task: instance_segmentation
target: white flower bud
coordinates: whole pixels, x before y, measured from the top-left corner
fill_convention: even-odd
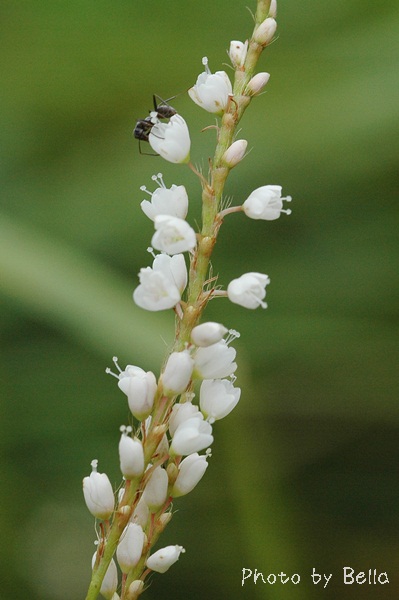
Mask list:
[[[217,379],[215,380],[204,380],[201,385],[200,392],[200,408],[206,419],[211,422],[221,419],[228,415],[234,408],[237,404],[240,398],[241,388],[235,388],[230,380],[223,379],[221,380]]]
[[[270,74],[266,72],[261,72],[252,77],[247,86],[246,91],[247,94],[253,96],[258,94],[261,92],[268,82],[270,77]]]
[[[181,294],[187,283],[187,271],[183,254],[175,255],[171,257],[164,254],[160,254],[155,257],[152,268],[149,267],[141,269],[139,274],[140,284],[133,293],[133,298],[136,304],[142,308],[152,311],[157,311],[172,308],[180,302]]]
[[[215,322],[206,322],[201,324],[194,327],[191,333],[191,339],[193,343],[197,346],[202,347],[206,347],[216,343],[222,339],[224,335],[228,332],[227,328],[220,324]]]
[[[115,596],[114,595],[118,586],[118,577],[116,564],[113,558],[109,565],[101,585],[100,592],[103,597],[107,600],[114,600]],[[92,558],[92,568],[94,568],[97,552],[95,552]]]
[[[116,554],[119,565],[123,573],[127,574],[130,570],[136,566],[140,559],[142,554],[145,539],[145,535],[141,526],[133,523],[129,523],[124,530],[117,548]]]
[[[248,45],[248,41],[244,42],[234,40],[230,42],[229,56],[232,63],[235,68],[243,66],[246,58]]]
[[[272,40],[276,31],[277,24],[274,18],[268,17],[261,23],[255,31],[253,37],[256,42],[261,45],[264,46],[270,43]]]
[[[141,368],[136,366],[128,365],[124,371],[120,371],[119,376],[118,387],[127,395],[129,407],[133,415],[140,421],[146,418],[152,411],[157,385],[155,375],[151,372],[146,372]]]
[[[206,70],[198,76],[196,83],[193,87],[188,90],[188,94],[193,101],[208,112],[221,115],[226,109],[229,99],[232,94],[232,88],[230,80],[226,72],[220,71],[212,74],[208,66],[208,59],[205,57],[201,60]]]
[[[97,518],[108,521],[114,509],[114,495],[112,487],[108,477],[105,473],[97,473],[97,467],[98,461],[96,460],[91,461],[92,470],[91,474],[83,479],[83,491],[86,504],[90,512]]]
[[[216,379],[226,377],[234,373],[237,368],[237,365],[234,361],[236,354],[236,350],[228,346],[227,342],[224,340],[220,340],[220,341],[205,348],[200,348],[196,351],[194,359],[195,363],[195,374],[203,379]]]
[[[124,427],[122,431],[121,440],[120,438],[119,447],[120,466],[123,476],[128,480],[140,476],[144,471],[144,453],[141,441],[128,435],[129,429]]]
[[[275,0],[271,0],[268,17],[269,16],[270,17],[276,18],[277,12],[277,1]]]
[[[252,192],[243,204],[243,209],[246,215],[252,219],[273,220],[277,219],[283,211],[287,215],[291,214],[291,209],[283,209],[283,201],[292,201],[290,196],[283,198],[281,196],[282,187],[277,185],[267,185],[256,189]]]
[[[149,192],[144,185],[140,189],[151,195],[151,201],[145,200],[141,201],[141,208],[148,218],[154,221],[155,216],[163,214],[185,219],[188,211],[188,197],[185,187],[182,185],[177,186],[173,184],[170,189],[165,187],[161,172],[156,175],[152,176],[152,180],[156,182],[159,186],[153,193]]]
[[[178,497],[186,494],[192,491],[202,478],[208,466],[207,460],[207,456],[203,455],[200,456],[198,453],[193,453],[186,457],[179,465],[179,472],[172,490],[171,495],[174,497]]]
[[[190,156],[190,148],[191,144],[189,132],[186,122],[180,115],[176,114],[170,118],[169,123],[162,123],[158,121],[153,125],[149,134],[149,142],[154,151],[170,162],[175,163],[185,163],[189,162]]]
[[[198,406],[194,405],[190,402],[180,403],[174,404],[169,421],[169,431],[172,438],[178,426],[185,421],[189,419],[194,417],[198,418],[202,420],[203,416],[199,410]]]
[[[159,573],[164,573],[179,559],[180,553],[184,553],[185,549],[181,546],[177,545],[170,545],[159,550],[153,554],[148,558],[146,562],[146,566],[150,569]]]
[[[149,515],[149,509],[142,496],[135,508],[132,516],[130,521],[139,525],[144,529],[148,521]]]
[[[185,456],[209,447],[213,443],[212,426],[207,422],[195,417],[183,421],[177,428],[173,436],[171,447],[171,452],[177,455]]]
[[[128,592],[128,596],[129,600],[137,600],[143,590],[144,586],[144,581],[140,580],[135,580],[129,585]]]
[[[268,276],[264,274],[253,272],[245,274],[238,278],[231,281],[227,288],[227,293],[228,297],[232,302],[240,305],[246,308],[253,309],[257,308],[259,306],[266,309],[267,305],[263,300],[266,295],[265,286],[271,282]]]
[[[248,142],[245,140],[237,140],[232,143],[230,147],[226,150],[222,158],[222,161],[227,167],[232,168],[238,164],[243,158],[245,154],[247,147]]]
[[[146,503],[152,512],[156,512],[165,502],[167,497],[168,481],[167,471],[160,466],[154,469],[144,489],[143,498]]]
[[[171,255],[173,255],[194,249],[197,243],[195,231],[192,228],[185,220],[175,217],[167,215],[156,215],[154,221],[156,231],[152,239],[152,246],[156,249]]]
[[[188,350],[185,350],[181,352],[173,352],[169,357],[164,371],[162,375],[162,382],[165,392],[171,394],[180,394],[186,389],[191,377],[194,365],[194,362]]]

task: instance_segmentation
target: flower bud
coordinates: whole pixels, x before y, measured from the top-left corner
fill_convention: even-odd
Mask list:
[[[193,453],[186,457],[179,465],[179,470],[178,475],[172,489],[171,496],[178,497],[186,494],[192,491],[202,478],[208,466],[206,455],[200,455],[197,453]]]
[[[232,280],[227,287],[227,293],[228,297],[232,302],[240,305],[246,308],[253,309],[257,308],[259,306],[266,309],[267,305],[263,300],[266,295],[265,287],[271,282],[268,276],[264,274],[254,272],[250,272],[243,275],[237,279]]]
[[[180,553],[184,553],[185,549],[181,546],[175,545],[176,546],[171,545],[157,551],[148,558],[146,562],[146,566],[150,569],[159,573],[164,573],[179,559]]]
[[[185,220],[168,215],[156,215],[154,219],[154,223],[156,231],[152,239],[151,243],[154,248],[170,255],[178,254],[187,251],[193,250],[197,243],[195,231],[192,228]]]
[[[249,82],[247,86],[246,91],[247,95],[254,96],[260,93],[269,81],[270,74],[266,72],[260,72],[255,75]]]
[[[235,388],[231,381],[224,379],[204,380],[201,385],[200,392],[200,408],[206,419],[210,422],[224,418],[232,411],[239,401],[241,392],[240,388]]]
[[[194,362],[188,350],[185,350],[180,352],[173,352],[169,357],[164,371],[162,375],[162,383],[165,393],[174,395],[182,393],[187,387],[191,378]]]
[[[134,580],[129,586],[128,590],[128,594],[127,596],[128,600],[137,600],[143,590],[144,586],[144,581],[140,580]]]
[[[197,346],[202,347],[206,347],[219,342],[228,331],[224,326],[218,323],[214,322],[206,322],[201,324],[194,327],[191,333],[191,339],[193,343]]]
[[[116,564],[113,558],[110,563],[103,579],[100,590],[101,595],[107,600],[114,600],[114,595],[118,586],[118,577]],[[92,558],[92,567],[93,569],[96,561],[97,552],[95,552]]]
[[[268,17],[261,23],[255,31],[253,37],[254,41],[263,46],[265,46],[271,42],[273,38],[277,28],[277,24],[274,18]]]
[[[166,160],[173,163],[187,163],[190,159],[190,150],[191,142],[188,128],[184,118],[175,113],[170,119],[168,123],[161,123],[158,119],[151,129],[148,140],[154,151],[160,155]]]
[[[123,427],[121,438],[119,444],[120,467],[123,475],[128,480],[141,475],[144,471],[144,453],[142,444],[139,439],[130,437],[128,428]]]
[[[209,447],[213,443],[212,426],[207,422],[195,417],[193,417],[181,423],[177,428],[173,436],[171,447],[171,454],[185,456]]]
[[[152,512],[156,512],[164,503],[167,497],[168,481],[167,471],[160,466],[154,469],[144,489],[143,496],[144,500]]]
[[[269,16],[270,17],[276,18],[277,12],[277,1],[275,0],[271,0],[268,17]]]
[[[130,521],[139,525],[144,529],[148,521],[149,515],[149,509],[142,496],[135,508],[132,516]]]
[[[116,553],[118,563],[123,573],[127,574],[130,570],[136,566],[140,559],[142,554],[144,544],[145,536],[144,532],[141,526],[130,522],[126,527],[123,532],[118,545]]]
[[[232,143],[230,147],[226,150],[222,158],[222,161],[227,167],[232,168],[238,164],[243,158],[245,154],[248,142],[245,140],[237,140]]]
[[[234,40],[230,42],[229,56],[232,63],[235,68],[240,67],[244,64],[246,57],[248,45],[248,41],[244,42]]]
[[[97,472],[98,460],[94,460],[91,462],[92,470],[90,476],[83,478],[83,491],[86,504],[90,512],[97,518],[108,521],[114,509],[114,493],[110,482],[106,474]]]

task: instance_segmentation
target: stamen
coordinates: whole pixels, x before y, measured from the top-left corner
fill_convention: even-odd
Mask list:
[[[115,356],[114,355],[113,359],[112,359],[115,365],[119,372],[120,373],[122,373],[122,370],[119,366],[117,360],[118,362],[118,358]]]
[[[91,461],[92,472],[97,472],[98,460],[99,459],[95,459]]]
[[[202,59],[202,63],[205,69],[205,71],[207,74],[211,74],[211,72],[208,66],[208,59],[207,57],[203,57]]]
[[[235,340],[235,339],[240,337],[240,333],[237,331],[233,329],[230,329],[226,338],[225,339],[226,344],[228,345]]]
[[[119,380],[119,376],[113,372],[111,370],[108,366],[105,370],[106,374],[110,374],[111,375]]]
[[[156,256],[154,252],[154,249],[152,247],[148,247],[147,249],[147,253],[148,251],[153,257],[154,259]]]
[[[142,185],[144,186],[140,186],[140,190],[147,193],[148,194],[152,197],[153,193],[148,190],[147,190],[146,186]]]
[[[154,175],[150,178],[157,183],[159,187],[164,188],[166,188],[165,183],[164,185],[163,177],[162,173],[158,173],[157,175]]]
[[[284,213],[288,215],[289,215],[293,212],[292,211],[291,209],[282,209],[281,208],[280,213]]]
[[[208,448],[205,453],[205,455],[207,458],[211,458],[212,457],[212,453],[211,448]]]

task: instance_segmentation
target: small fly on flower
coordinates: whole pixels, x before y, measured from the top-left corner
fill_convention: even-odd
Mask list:
[[[139,150],[141,154],[149,154],[142,152],[140,142],[142,141],[149,142],[149,135],[154,125],[161,119],[169,119],[178,112],[171,106],[167,103],[172,99],[176,97],[175,96],[168,99],[166,101],[154,94],[153,99],[154,110],[150,112],[149,116],[143,119],[138,120],[133,131],[134,137],[139,140]],[[157,99],[160,101],[158,104]]]

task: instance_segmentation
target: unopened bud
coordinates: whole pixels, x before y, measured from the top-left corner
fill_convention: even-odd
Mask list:
[[[276,18],[277,12],[277,1],[275,0],[271,0],[268,17],[269,16],[270,17]]]
[[[260,72],[253,77],[249,82],[247,86],[247,93],[250,97],[258,94],[261,92],[268,82],[270,77],[270,74],[266,72]]]
[[[261,23],[255,31],[253,37],[254,41],[263,46],[265,46],[271,42],[273,38],[277,28],[277,24],[274,18],[268,17]]]
[[[227,167],[232,168],[238,164],[243,158],[245,154],[248,142],[245,140],[237,140],[232,143],[230,147],[227,149],[222,158],[222,161]]]
[[[137,600],[137,599],[143,590],[144,586],[144,582],[141,580],[134,580],[130,585],[128,589],[127,596],[126,595],[127,600]]]

